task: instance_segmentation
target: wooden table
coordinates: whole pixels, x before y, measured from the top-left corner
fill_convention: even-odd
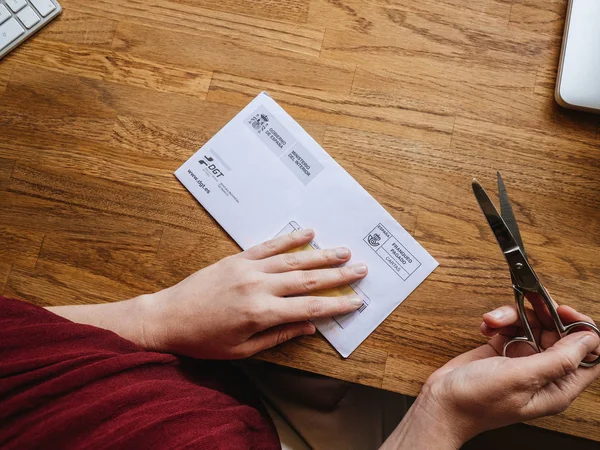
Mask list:
[[[196,270],[238,250],[227,235],[175,179],[171,173],[261,90],[266,90],[439,261],[440,267],[344,362],[322,337],[301,339],[261,355],[266,360],[415,396],[427,375],[450,358],[485,341],[478,332],[482,313],[512,300],[507,267],[469,188],[473,175],[491,189],[497,168],[502,171],[512,197],[531,261],[555,297],[600,320],[600,117],[562,110],[552,99],[567,0],[292,0],[224,1],[192,0],[62,0],[64,15],[0,63],[0,292],[44,305],[73,304],[118,300],[169,286]],[[595,383],[562,415],[533,422],[539,426],[600,441],[600,383]]]

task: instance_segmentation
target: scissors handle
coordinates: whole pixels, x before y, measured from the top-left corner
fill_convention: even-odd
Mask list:
[[[518,314],[523,325],[524,335],[510,339],[504,344],[503,351],[503,356],[507,356],[508,347],[516,343],[526,343],[532,347],[539,354],[542,350],[537,342],[525,313],[525,296],[523,292],[517,288],[513,286]],[[600,330],[594,323],[583,321],[579,321],[564,325],[559,316],[553,301],[547,291],[542,288],[541,292],[536,292],[541,296],[549,310],[557,330],[561,338],[575,331],[582,331],[578,328],[587,328],[594,332],[600,337]],[[600,355],[597,358],[590,362],[582,361],[580,367],[593,367],[600,364]]]
[[[518,314],[522,325],[523,326],[524,336],[515,337],[506,341],[503,347],[503,356],[507,356],[508,347],[516,343],[526,343],[532,347],[536,353],[540,353],[541,350],[536,340],[526,315],[525,310],[525,294],[514,286],[513,287]]]
[[[537,293],[543,300],[549,311],[556,328],[561,338],[562,338],[574,331],[582,331],[576,328],[586,328],[594,332],[600,337],[600,329],[593,323],[585,321],[579,321],[564,325],[558,313],[556,304],[543,284],[538,279]],[[600,355],[592,361],[587,362],[583,360],[580,364],[581,367],[593,367],[600,364]]]
[[[563,336],[567,335],[574,331],[580,327],[584,327],[589,329],[593,331],[600,337],[600,330],[597,326],[592,323],[584,321],[578,321],[564,326],[565,330]],[[600,355],[590,362],[582,361],[579,366],[586,367],[593,367],[600,364]]]

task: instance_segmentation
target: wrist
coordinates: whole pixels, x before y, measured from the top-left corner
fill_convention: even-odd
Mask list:
[[[168,329],[168,312],[167,308],[169,304],[168,297],[168,289],[165,290],[150,294],[144,294],[132,300],[136,302],[139,320],[139,333],[138,344],[148,351],[169,352],[167,341]]]
[[[466,441],[472,437],[464,425],[456,415],[450,413],[430,392],[429,387],[424,387],[414,403],[402,421],[385,443],[382,449],[410,449],[433,448],[440,450],[458,450]]]

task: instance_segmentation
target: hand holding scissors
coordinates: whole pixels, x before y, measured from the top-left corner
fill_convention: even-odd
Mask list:
[[[508,348],[514,343],[526,343],[539,353],[542,349],[533,332],[525,311],[525,297],[539,299],[547,309],[557,331],[561,338],[572,332],[587,329],[594,332],[600,337],[600,330],[595,324],[585,321],[578,321],[564,325],[558,313],[557,306],[535,273],[526,256],[518,227],[502,178],[498,172],[498,184],[501,212],[499,213],[484,189],[475,179],[472,184],[473,191],[506,259],[509,266],[518,315],[524,330],[524,335],[510,339],[504,344],[503,353],[506,357]],[[600,363],[600,355],[592,361],[583,361],[579,364],[584,367],[591,367]]]

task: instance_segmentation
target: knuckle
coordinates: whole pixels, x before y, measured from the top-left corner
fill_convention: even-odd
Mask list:
[[[300,265],[300,260],[297,255],[298,254],[291,253],[287,253],[283,255],[283,262],[285,266],[289,269],[295,269],[299,267]]]
[[[335,276],[341,280],[345,280],[351,278],[351,273],[352,273],[349,268],[345,267],[341,267],[336,269],[337,272]]]
[[[559,362],[561,371],[561,375],[564,376],[568,375],[572,373],[577,369],[579,365],[579,361],[572,355],[567,353],[561,353],[559,357]]]
[[[267,251],[272,251],[276,250],[277,246],[275,241],[273,240],[268,240],[261,244],[263,248]]]
[[[310,297],[306,302],[306,309],[307,317],[310,318],[319,316],[324,311],[324,305],[323,300],[317,297]]]
[[[333,264],[337,262],[338,262],[335,249],[329,249],[331,250],[324,251],[322,252],[321,257],[324,263],[329,264]]]
[[[286,235],[284,239],[283,244],[285,247],[289,247],[293,248],[298,246],[299,245],[300,237],[300,233],[294,232],[291,233]]]
[[[301,290],[308,292],[315,290],[318,285],[318,279],[314,271],[302,271],[299,276],[300,278],[299,282]]]
[[[535,375],[521,375],[514,380],[515,388],[518,391],[535,391],[542,387],[543,387],[544,382],[539,376]],[[515,372],[519,372],[516,369]]]
[[[289,330],[284,329],[280,329],[282,330],[279,330],[276,337],[276,341],[275,345],[279,345],[289,340],[290,338],[288,331]]]

